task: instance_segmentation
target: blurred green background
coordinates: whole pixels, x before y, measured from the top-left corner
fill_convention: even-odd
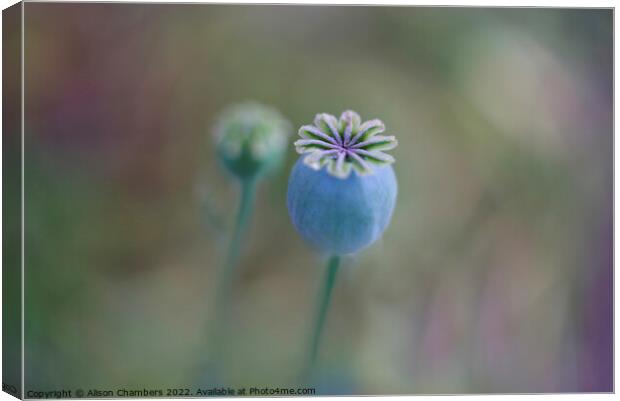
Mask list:
[[[277,107],[296,127],[310,123],[316,113],[355,109],[364,119],[381,118],[400,144],[393,152],[400,193],[394,217],[382,240],[361,254],[347,258],[335,292],[320,357],[317,394],[341,394],[612,391],[612,34],[613,10],[380,7],[29,3],[25,4],[26,389],[217,386],[292,386],[302,363],[323,261],[303,242],[290,223],[285,204],[288,173],[296,158],[292,144],[285,166],[261,184],[233,298],[226,356],[215,377],[196,368],[204,363],[215,272],[224,255],[238,197],[236,182],[223,171],[214,154],[212,128],[219,112],[230,104],[251,99]]]

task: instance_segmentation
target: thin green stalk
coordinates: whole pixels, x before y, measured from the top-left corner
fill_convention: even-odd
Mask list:
[[[215,356],[219,355],[222,333],[226,325],[230,296],[237,271],[237,267],[247,228],[252,212],[256,191],[256,179],[251,178],[242,180],[241,185],[241,197],[237,213],[233,234],[230,241],[227,256],[218,273],[217,280],[215,307],[215,316],[212,322],[213,328],[211,336],[211,350]]]
[[[246,230],[251,216],[256,192],[256,179],[252,178],[248,178],[241,181],[241,198],[238,210],[233,235],[229,247],[226,259],[220,272],[220,279],[218,287],[218,304],[220,307],[225,305],[233,283],[239,258],[245,235]]]
[[[340,263],[340,256],[334,255],[328,260],[324,282],[319,301],[314,328],[311,340],[308,359],[304,375],[307,378],[314,368],[316,362],[327,315],[336,278]]]

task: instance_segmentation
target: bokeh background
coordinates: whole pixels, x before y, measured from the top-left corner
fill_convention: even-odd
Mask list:
[[[305,352],[323,261],[300,239],[289,220],[285,205],[288,172],[296,157],[292,145],[283,169],[262,182],[233,298],[226,354],[215,375],[198,368],[204,364],[215,273],[225,251],[239,194],[235,181],[223,171],[214,154],[212,127],[220,110],[233,103],[252,99],[278,108],[297,127],[311,122],[315,113],[357,110],[365,119],[381,118],[401,145],[393,151],[400,190],[393,221],[380,242],[346,261],[335,291],[314,386],[319,394],[382,394],[612,391],[612,78],[612,10],[295,6],[27,3],[25,7],[26,389],[74,388],[129,389],[206,386],[293,386]]]

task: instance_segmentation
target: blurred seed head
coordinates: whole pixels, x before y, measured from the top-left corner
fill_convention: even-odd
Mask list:
[[[275,109],[255,102],[248,102],[231,106],[223,111],[215,126],[216,149],[218,156],[228,170],[237,177],[244,179],[258,176],[266,173],[278,167],[285,154],[291,130],[291,124]]]

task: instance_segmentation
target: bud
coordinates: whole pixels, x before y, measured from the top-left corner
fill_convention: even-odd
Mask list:
[[[215,132],[217,153],[226,168],[232,173],[242,179],[252,178],[268,172],[278,166],[283,159],[286,150],[290,128],[289,122],[281,116],[279,112],[272,108],[256,103],[243,103],[229,107],[223,112],[216,125]]]

